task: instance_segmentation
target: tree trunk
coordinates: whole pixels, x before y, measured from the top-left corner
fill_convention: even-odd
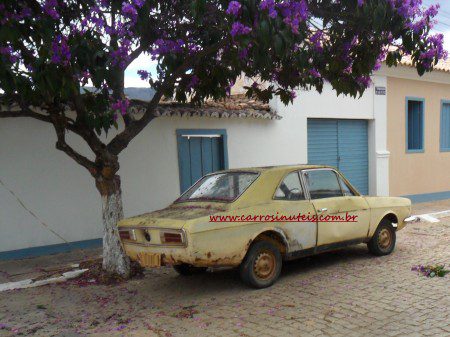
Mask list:
[[[103,269],[107,272],[113,274],[117,274],[125,278],[130,278],[130,263],[129,259],[125,254],[120,242],[117,226],[117,222],[123,218],[123,208],[120,182],[120,178],[118,175],[114,175],[112,179],[107,179],[100,177],[96,179],[96,185],[101,195],[102,201],[102,217],[104,229],[103,242]]]

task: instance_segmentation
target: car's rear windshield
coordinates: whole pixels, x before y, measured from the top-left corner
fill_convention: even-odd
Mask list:
[[[225,173],[221,173],[205,176],[194,185],[177,200],[177,202],[190,201],[209,201],[230,202],[236,200],[258,176],[258,173],[252,172],[227,172]]]

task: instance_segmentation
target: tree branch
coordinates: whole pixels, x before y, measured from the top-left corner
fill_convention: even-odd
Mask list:
[[[195,64],[200,63],[203,57],[215,52],[225,45],[228,40],[224,39],[207,49],[197,54],[190,58],[186,58],[184,62],[176,69],[174,73],[164,80],[159,88],[155,93],[152,99],[148,104],[143,117],[136,121],[132,121],[124,130],[113,138],[107,146],[107,151],[114,155],[117,155],[128,146],[129,142],[155,118],[154,112],[165,91],[176,83],[177,79],[183,75],[188,69],[192,68]]]
[[[65,139],[65,135],[66,131],[64,119],[59,118],[59,116],[54,116],[51,121],[55,129],[57,137],[56,148],[57,149],[65,153],[80,165],[86,168],[90,173],[92,175],[96,174],[95,163],[91,161],[87,158],[75,151],[72,147],[68,145]]]

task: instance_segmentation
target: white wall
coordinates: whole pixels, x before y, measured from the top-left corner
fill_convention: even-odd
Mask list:
[[[387,150],[386,137],[386,118],[387,104],[385,95],[375,95],[375,87],[378,86],[386,87],[386,77],[381,75],[376,75],[372,77],[373,84],[366,91],[363,96],[355,98],[349,96],[337,95],[332,89],[330,84],[325,84],[321,94],[315,91],[297,91],[297,96],[292,105],[285,106],[278,100],[272,102],[272,106],[285,114],[296,113],[300,113],[299,128],[301,142],[305,145],[302,152],[302,161],[307,163],[307,118],[361,119],[368,120],[369,144],[369,195],[389,195],[389,153]]]
[[[129,216],[165,207],[180,194],[176,129],[226,129],[228,137],[228,155],[230,168],[254,166],[307,163],[307,118],[353,118],[374,120],[374,90],[370,90],[359,100],[348,97],[337,97],[328,85],[322,94],[302,91],[292,105],[286,107],[276,100],[270,103],[284,117],[280,120],[198,118],[176,117],[161,117],[151,122],[120,156],[122,184],[125,215]],[[45,123],[29,119],[2,119],[0,123],[0,179],[18,195],[30,209],[68,241],[77,241],[101,237],[101,204],[93,180],[87,172],[64,154],[55,149],[56,138],[53,129]],[[0,251],[61,243],[59,239],[45,229],[24,210],[20,208],[17,201],[0,185]],[[72,137],[69,142],[84,153],[88,152],[79,139]],[[371,187],[371,194],[377,193],[376,184]],[[376,159],[370,172],[376,172]]]

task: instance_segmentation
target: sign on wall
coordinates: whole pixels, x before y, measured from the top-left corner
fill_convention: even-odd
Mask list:
[[[375,94],[378,95],[386,95],[386,87],[382,87],[378,86],[376,87],[375,88]]]

